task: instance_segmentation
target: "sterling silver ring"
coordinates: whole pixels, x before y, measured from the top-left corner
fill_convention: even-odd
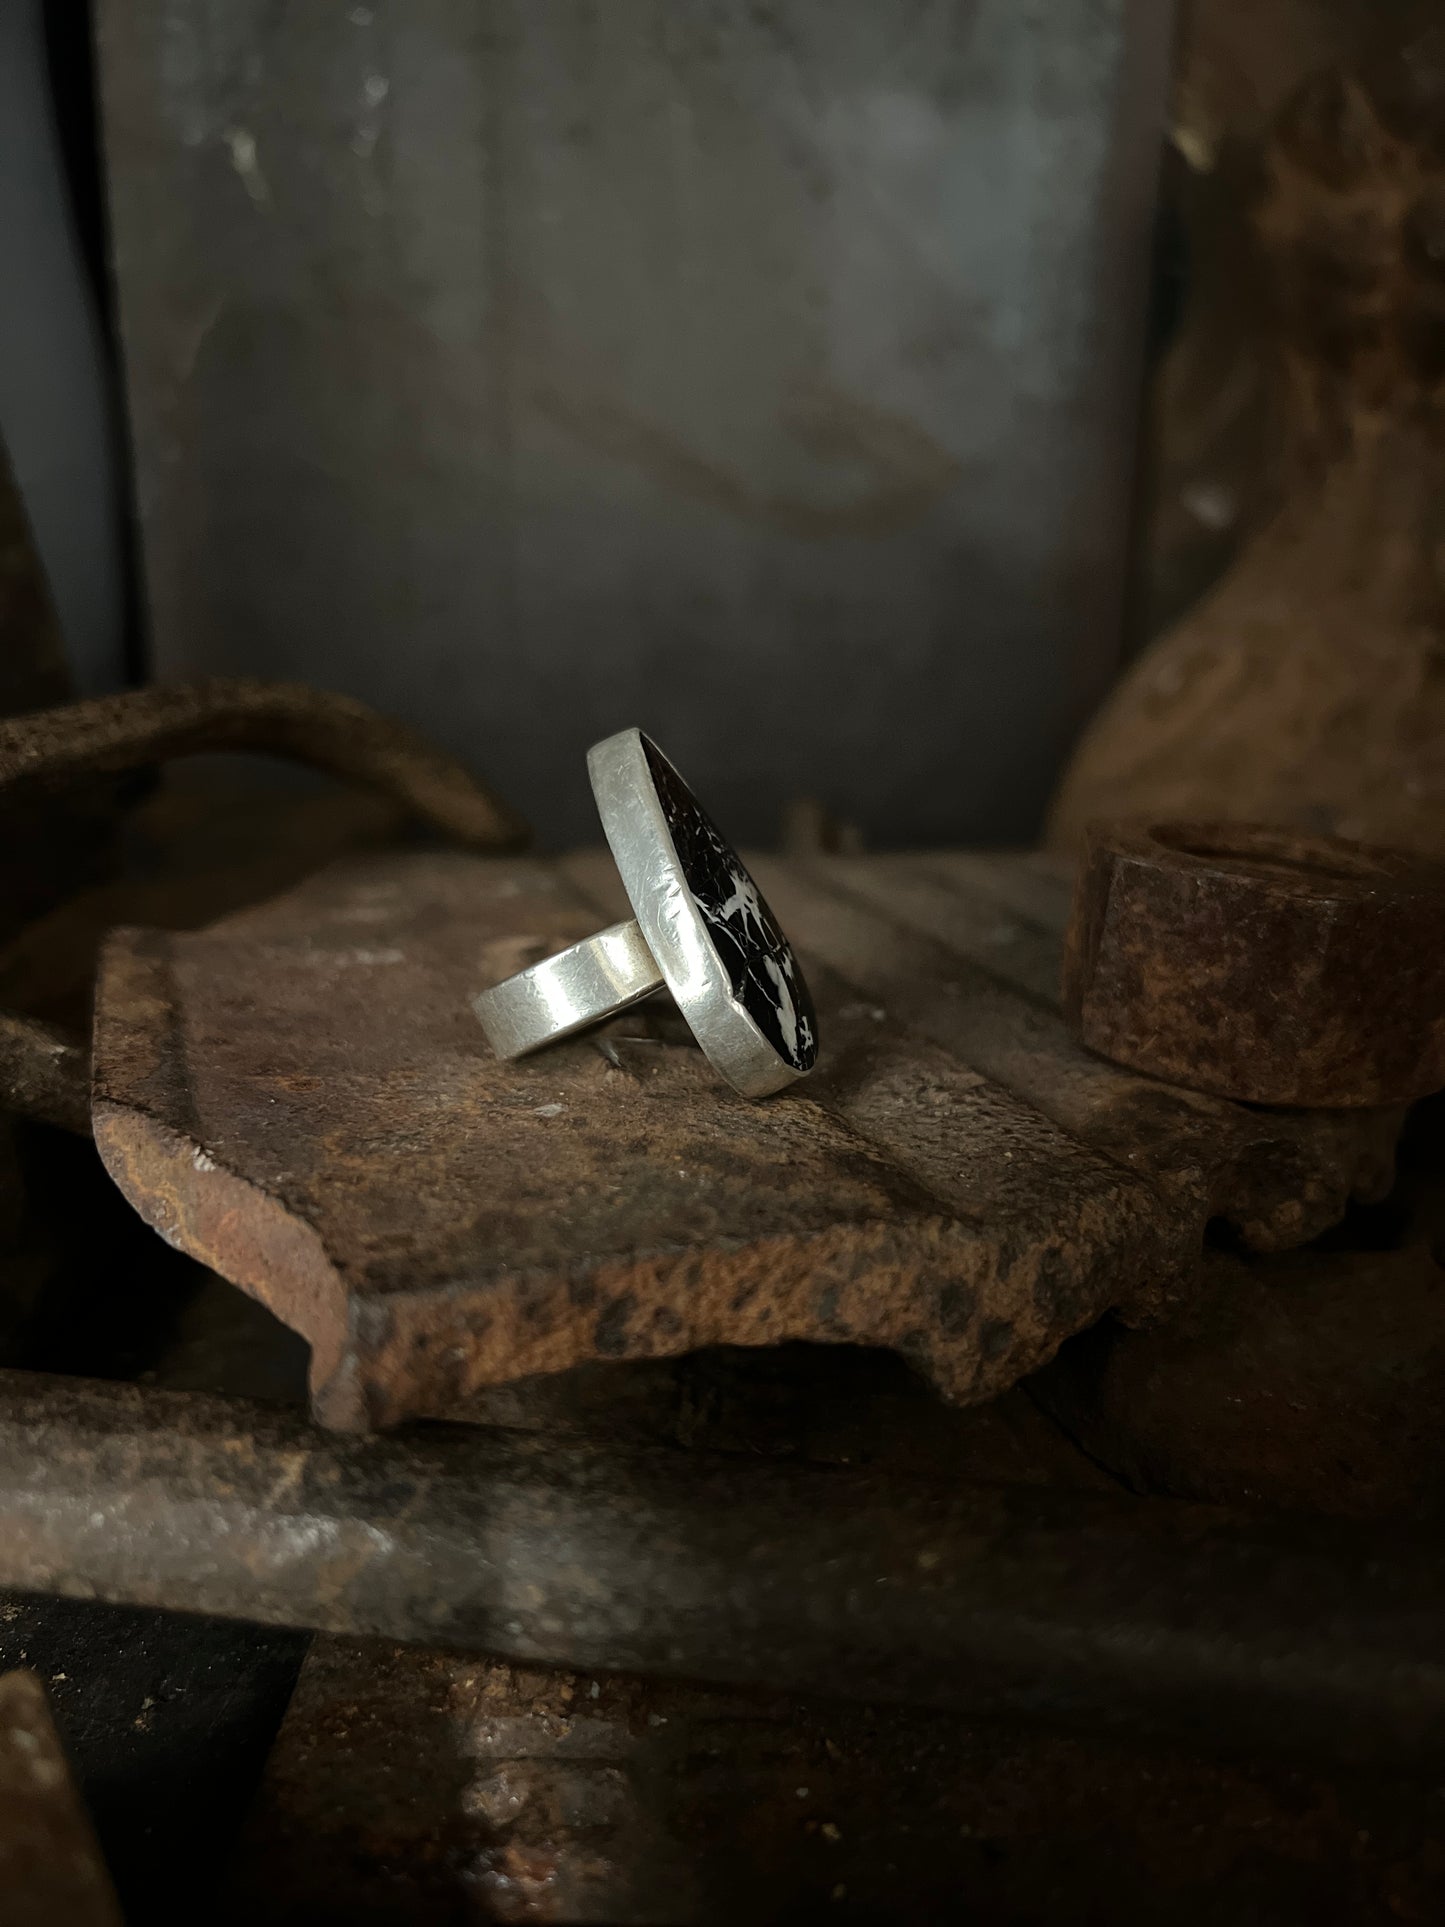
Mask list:
[[[472,1005],[496,1054],[513,1059],[580,1031],[667,987],[712,1066],[744,1096],[763,1097],[811,1071],[817,1058],[817,1023],[811,1000],[794,954],[744,865],[655,744],[634,728],[595,744],[588,756],[589,773],[602,824],[636,919],[615,925],[481,992]]]

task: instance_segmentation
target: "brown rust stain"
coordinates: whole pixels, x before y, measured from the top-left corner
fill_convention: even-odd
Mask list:
[[[1226,1217],[1249,1239],[1273,1249],[1317,1235],[1337,1219],[1351,1195],[1381,1197],[1389,1187],[1402,1112],[1261,1111],[1133,1073],[1093,1054],[1076,1040],[1057,1009],[1038,1000],[1032,987],[1050,967],[1057,978],[1067,897],[1057,900],[1055,928],[1016,929],[1008,946],[970,947],[939,903],[921,918],[906,859],[835,859],[820,863],[754,862],[755,873],[795,941],[827,959],[855,1000],[840,1007],[831,1032],[905,1028],[914,1039],[926,1038],[1062,1134],[1070,1153],[1035,1135],[1027,1162],[1031,1185],[1080,1182],[1080,1153],[1148,1188],[1149,1209],[1172,1255],[1160,1265],[1161,1290],[1186,1259],[1190,1273],[1209,1218]],[[959,887],[974,896],[977,858],[968,858]],[[987,905],[964,904],[967,928],[977,931]],[[1024,872],[1033,859],[1015,857],[994,862]],[[910,881],[900,890],[893,873],[900,860]],[[998,894],[996,869],[985,895]]]
[[[94,1109],[95,1143],[109,1175],[144,1218],[170,1245],[207,1265],[248,1292],[301,1334],[312,1347],[311,1375],[314,1388],[328,1384],[341,1365],[349,1311],[347,1291],[316,1230],[261,1187],[220,1166],[199,1143],[138,1112],[101,1100]]]
[[[1131,1076],[1088,1056],[1034,996],[976,971],[939,939],[895,923],[832,882],[857,866],[768,865],[765,886],[805,951],[832,1054],[808,1085],[754,1106],[723,1089],[677,1023],[635,1010],[600,1039],[578,1038],[518,1064],[492,1057],[468,1004],[502,959],[563,945],[609,918],[578,883],[588,866],[396,853],[344,863],[205,932],[119,935],[108,949],[96,1006],[96,1092],[103,1152],[140,1211],[311,1339],[317,1416],[343,1428],[462,1413],[489,1386],[598,1359],[666,1357],[703,1345],[812,1340],[894,1346],[955,1400],[997,1392],[1111,1305],[1136,1313],[1191,1286],[1207,1217],[1223,1209],[1280,1237],[1304,1234],[1387,1165],[1393,1125],[1259,1116]],[[1010,956],[1034,980],[1041,962],[1014,945]]]
[[[642,1254],[587,1268],[583,1279],[492,1276],[476,1287],[393,1296],[357,1369],[361,1403],[372,1424],[390,1425],[418,1409],[457,1410],[489,1386],[597,1359],[668,1358],[709,1345],[775,1345],[794,1339],[890,1346],[907,1356],[949,1399],[972,1402],[1004,1389],[1053,1354],[1070,1286],[1088,1313],[1095,1304],[1095,1250],[1107,1226],[1077,1226],[1052,1249],[1037,1250],[1023,1237],[1018,1254],[1001,1256],[994,1238],[950,1219],[898,1216],[888,1223],[828,1227],[806,1238],[765,1237],[731,1249]],[[318,1387],[318,1415],[335,1424],[355,1407],[358,1388],[348,1383],[335,1403]]]
[[[1099,824],[1091,833],[1064,952],[1064,1005],[1069,1020],[1086,1045],[1133,1068],[1226,1097],[1274,1105],[1370,1108],[1405,1104],[1445,1085],[1445,865],[1391,851],[1242,824]]]

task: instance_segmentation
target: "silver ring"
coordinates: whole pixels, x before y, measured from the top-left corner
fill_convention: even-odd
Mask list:
[[[472,1005],[497,1055],[515,1059],[615,1014],[666,986],[713,1067],[742,1094],[760,1098],[811,1071],[817,1056],[817,1023],[809,992],[793,953],[746,868],[656,745],[634,728],[595,744],[588,756],[589,775],[604,830],[636,919],[616,924],[479,994]]]

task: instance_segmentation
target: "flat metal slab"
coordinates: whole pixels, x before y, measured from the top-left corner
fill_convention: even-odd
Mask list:
[[[758,878],[801,954],[818,1003],[824,1065],[785,1096],[755,1105],[726,1090],[675,1020],[636,1011],[605,1030],[511,1065],[493,1057],[468,1006],[477,988],[611,920],[621,886],[602,855],[557,862],[388,853],[338,864],[270,902],[193,933],[117,932],[100,966],[94,1036],[96,1138],[109,1170],[135,1206],[164,1236],[258,1297],[311,1343],[314,1410],[330,1426],[386,1425],[413,1414],[462,1417],[481,1388],[583,1362],[798,1339],[895,1347],[953,1400],[978,1400],[1012,1383],[1112,1306],[1135,1316],[1191,1287],[1208,1220],[1224,1216],[1255,1246],[1301,1243],[1337,1219],[1352,1192],[1379,1196],[1388,1185],[1399,1115],[1264,1112],[1193,1095],[1113,1068],[1072,1043],[1053,1003],[1066,882],[1031,858],[829,859],[759,863]]]

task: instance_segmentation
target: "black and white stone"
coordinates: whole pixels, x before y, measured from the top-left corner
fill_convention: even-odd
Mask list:
[[[812,1070],[817,1056],[817,1022],[809,991],[791,948],[747,869],[662,753],[648,738],[642,737],[647,762],[686,882],[706,922],[711,940],[727,972],[734,997],[787,1064],[800,1073]]]

